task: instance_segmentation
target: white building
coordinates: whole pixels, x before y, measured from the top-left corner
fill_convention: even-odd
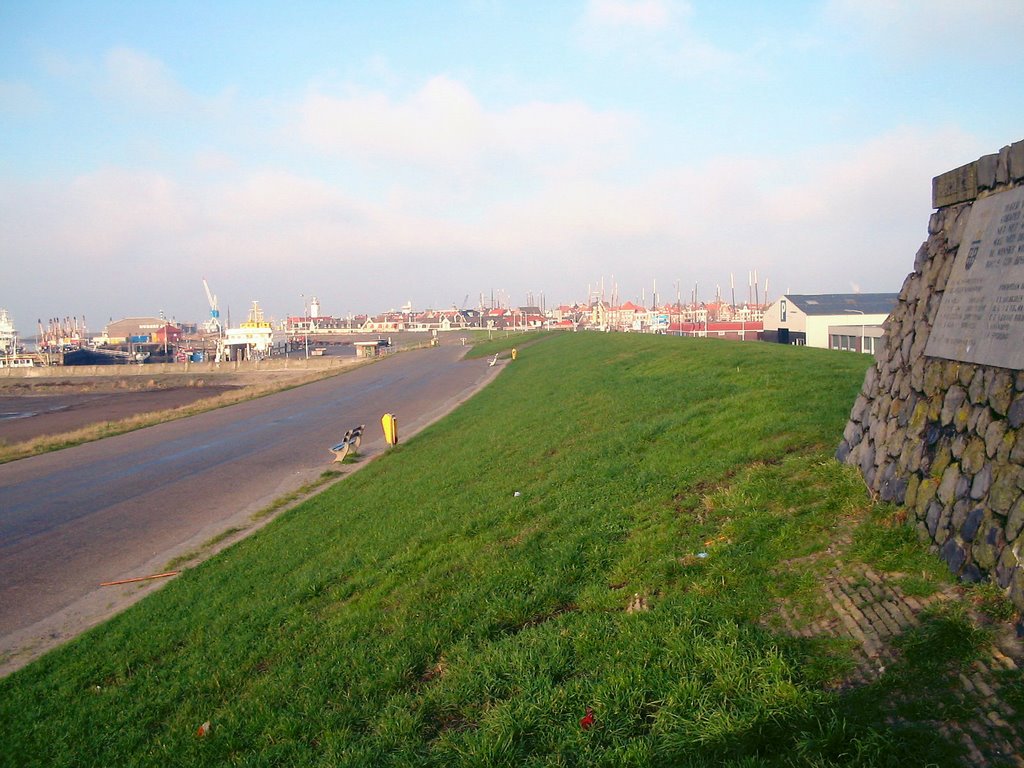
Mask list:
[[[881,334],[880,328],[895,306],[898,297],[897,293],[885,293],[861,294],[783,295],[764,312],[764,341],[828,348],[851,348],[849,338],[854,336],[857,350],[873,354],[876,340]],[[833,336],[845,337],[845,347],[839,343],[833,344]],[[841,334],[834,331],[840,328],[844,329]]]
[[[837,350],[861,352],[874,355],[880,347],[881,339],[884,333],[881,325],[859,325],[829,326],[829,348]]]

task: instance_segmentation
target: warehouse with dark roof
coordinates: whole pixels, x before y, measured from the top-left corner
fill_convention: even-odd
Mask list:
[[[772,342],[828,348],[835,348],[832,337],[839,335],[847,337],[858,335],[853,333],[836,334],[833,330],[859,328],[857,347],[860,351],[871,352],[874,347],[873,340],[881,335],[881,326],[896,304],[898,293],[854,293],[850,294],[786,294],[776,301],[765,311],[763,339]]]

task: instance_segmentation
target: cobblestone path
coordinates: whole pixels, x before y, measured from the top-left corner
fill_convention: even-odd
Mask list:
[[[853,641],[856,668],[852,675],[839,683],[840,690],[873,683],[899,658],[899,651],[893,644],[894,638],[921,624],[921,614],[928,608],[943,602],[965,600],[963,587],[948,585],[926,598],[905,595],[896,582],[903,574],[878,573],[861,563],[843,563],[841,553],[850,544],[849,539],[840,539],[829,550],[802,560],[833,558],[820,587],[827,604],[822,616],[804,617],[796,607],[786,601],[780,601],[777,622],[791,635],[806,637],[830,635]],[[1001,677],[1024,666],[1024,649],[1012,624],[987,621],[995,639],[982,656],[951,681],[959,709],[977,713],[968,719],[934,721],[935,728],[952,740],[962,742],[971,766],[1001,768],[1005,766],[1024,768],[1024,742],[1019,731],[1020,715],[1002,696]]]

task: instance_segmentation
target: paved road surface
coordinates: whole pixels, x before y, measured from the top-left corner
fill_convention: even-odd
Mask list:
[[[320,475],[333,459],[328,450],[348,428],[365,423],[368,431],[360,452],[373,456],[384,448],[379,416],[388,411],[397,415],[403,440],[466,399],[498,371],[480,360],[460,361],[462,347],[443,347],[409,352],[293,390],[70,449],[0,465],[0,656],[0,672],[10,671],[44,650],[99,622],[139,596],[138,587],[98,587],[100,582],[159,572],[172,557],[195,548],[232,525],[247,525],[253,513]]]

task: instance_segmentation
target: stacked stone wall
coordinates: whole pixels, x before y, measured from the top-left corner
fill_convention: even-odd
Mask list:
[[[929,220],[928,237],[915,256],[914,269],[905,280],[894,310],[886,322],[883,340],[852,409],[836,458],[859,469],[869,489],[881,499],[904,505],[922,541],[931,543],[955,574],[966,581],[993,580],[1006,590],[1019,608],[1024,606],[1024,371],[925,356],[925,350],[974,201],[1024,184],[1024,144],[1023,140],[957,170],[954,184],[939,176],[933,183],[933,203],[937,209]],[[1024,337],[1010,343],[1024,345]]]

